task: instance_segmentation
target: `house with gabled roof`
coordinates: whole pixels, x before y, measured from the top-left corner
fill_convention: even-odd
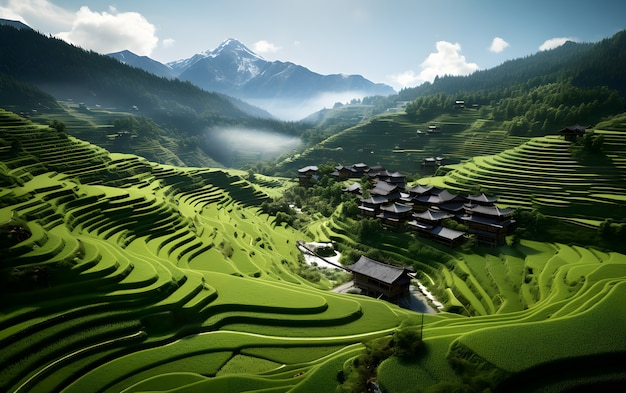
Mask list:
[[[347,266],[347,269],[352,272],[355,287],[359,288],[363,294],[373,297],[387,300],[391,302],[398,303],[408,295],[411,277],[408,275],[413,272],[406,268],[402,268],[374,260],[362,255],[354,264]]]
[[[363,215],[367,217],[375,217],[380,211],[383,205],[389,202],[389,199],[384,196],[374,195],[368,198],[364,198],[360,199],[360,203],[358,208]]]
[[[565,127],[559,131],[559,134],[564,136],[564,139],[570,141],[574,141],[581,137],[585,134],[587,129],[591,128],[591,125],[584,126],[577,124]]]
[[[386,225],[397,227],[409,218],[412,211],[412,206],[395,202],[388,205],[382,205],[380,208],[380,212],[375,216],[378,218]]]
[[[298,180],[299,184],[308,184],[313,180],[317,179],[317,175],[318,167],[316,166],[308,166],[298,169]]]
[[[421,185],[419,184],[413,187],[405,189],[410,195],[411,196],[416,196],[425,194],[429,192],[433,187],[434,186],[426,185]]]
[[[437,226],[429,232],[430,238],[436,241],[452,247],[460,245],[465,239],[466,233],[462,231],[455,230],[441,226]]]
[[[508,235],[515,222],[512,217],[513,213],[513,209],[507,208],[500,208],[495,205],[480,205],[466,204],[466,214],[460,219],[467,224],[469,228],[469,233],[475,235],[479,243],[491,246],[499,246],[505,244],[506,240],[506,235]]]
[[[428,236],[433,229],[437,226],[440,226],[442,221],[446,219],[454,217],[454,215],[447,212],[436,209],[430,208],[423,212],[416,212],[412,213],[412,220],[408,221],[407,224],[408,225],[422,234]]]
[[[342,189],[343,192],[347,192],[350,193],[357,195],[361,195],[363,190],[363,188],[361,184],[359,182],[355,182],[347,187],[343,188]]]

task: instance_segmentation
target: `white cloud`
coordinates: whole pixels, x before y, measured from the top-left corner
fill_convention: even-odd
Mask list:
[[[492,41],[489,51],[496,53],[500,53],[501,52],[510,45],[510,44],[500,37],[495,37]]]
[[[20,21],[39,31],[52,31],[67,28],[71,25],[73,18],[73,13],[53,4],[48,0],[9,0],[0,2],[0,18]]]
[[[76,45],[102,53],[109,53],[127,49],[139,55],[150,55],[159,42],[158,38],[155,34],[155,26],[148,22],[141,14],[134,12],[119,12],[111,6],[108,12],[93,12],[86,6],[82,6],[75,14],[70,31],[58,33],[58,37]]]
[[[254,50],[256,53],[261,54],[274,53],[280,50],[281,48],[265,40],[260,40],[253,44]]]
[[[424,81],[421,81],[419,76],[413,70],[409,70],[398,74],[390,75],[389,78],[392,81],[393,85],[402,88],[410,86],[414,86]]]
[[[422,70],[418,76],[418,80],[432,82],[436,76],[453,75],[468,75],[479,69],[477,64],[467,62],[465,56],[460,55],[461,45],[458,43],[452,43],[444,41],[438,41],[436,44],[437,52],[431,53],[421,65]]]
[[[403,88],[412,86],[416,86],[425,82],[433,82],[436,76],[455,75],[468,75],[479,69],[477,64],[467,62],[466,58],[460,54],[461,46],[459,43],[452,43],[444,41],[438,41],[436,44],[437,52],[429,54],[425,61],[420,64],[421,72],[417,73],[411,70],[388,76],[394,88]]]
[[[168,48],[173,47],[176,41],[172,38],[167,38],[162,41],[162,44],[164,48]]]
[[[545,41],[539,48],[540,51],[543,51],[553,49],[558,47],[564,44],[568,41],[572,41],[575,42],[579,41],[575,38],[567,37],[555,37],[557,38],[552,38]]]

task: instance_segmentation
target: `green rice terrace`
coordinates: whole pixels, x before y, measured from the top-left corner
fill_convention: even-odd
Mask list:
[[[544,242],[522,238],[498,248],[479,248],[473,253],[422,240],[439,258],[409,253],[400,234],[382,234],[378,248],[415,268],[416,278],[444,306],[440,312],[423,315],[377,299],[329,291],[338,284],[324,275],[312,281],[297,273],[308,269],[295,242],[332,242],[344,248],[360,248],[350,221],[342,220],[341,207],[327,219],[319,215],[303,232],[276,222],[275,217],[262,213],[261,204],[296,184],[289,179],[257,176],[252,181],[244,171],[166,166],[136,156],[111,152],[0,110],[0,347],[0,392],[309,392],[313,393],[363,391],[372,380],[386,393],[472,391],[533,392],[560,392],[583,387],[608,388],[626,384],[626,255],[609,248],[590,247],[576,242]],[[604,137],[605,157],[600,160],[573,159],[566,142],[556,136],[520,140],[500,135],[501,144],[485,143],[485,152],[451,167],[445,175],[418,180],[456,191],[479,189],[499,195],[504,206],[537,208],[553,218],[596,230],[608,218],[625,218],[626,132],[597,129]],[[418,353],[408,357],[387,352],[402,332],[412,332],[423,341]],[[461,151],[469,140],[451,134],[450,141],[461,141],[454,151]],[[416,135],[415,126],[406,124],[407,134]]]

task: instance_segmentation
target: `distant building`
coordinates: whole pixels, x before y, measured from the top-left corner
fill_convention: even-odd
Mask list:
[[[591,128],[591,125],[584,126],[576,124],[571,126],[566,127],[559,131],[560,135],[564,136],[565,140],[571,141],[575,141],[580,137],[584,136],[587,129]]]
[[[509,233],[515,221],[512,219],[513,209],[507,208],[500,208],[494,205],[478,205],[466,204],[466,214],[460,219],[467,224],[469,228],[469,233],[475,235],[479,243],[491,246],[499,246],[505,244],[506,237]]]
[[[357,262],[346,268],[353,273],[354,285],[361,290],[363,294],[377,298],[382,298],[391,302],[398,303],[404,298],[409,295],[409,289],[411,277],[409,276],[410,270],[406,268],[401,268],[374,260],[362,255]]]
[[[382,221],[383,224],[394,227],[398,227],[408,218],[409,218],[412,211],[412,206],[395,202],[389,205],[382,205],[380,208],[380,212],[375,216]]]
[[[317,175],[318,167],[316,166],[308,166],[302,168],[298,170],[298,180],[299,184],[303,184],[302,185],[311,183],[312,181],[317,179]]]

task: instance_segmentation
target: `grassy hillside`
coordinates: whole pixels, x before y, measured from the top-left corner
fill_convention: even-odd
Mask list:
[[[386,340],[399,329],[418,329],[420,315],[375,299],[327,292],[333,284],[322,276],[314,283],[293,272],[306,270],[295,244],[297,240],[332,241],[347,250],[375,246],[401,263],[409,261],[417,268],[419,280],[451,311],[424,316],[424,349],[418,357],[407,361],[394,356],[383,359],[376,378],[386,392],[484,390],[486,386],[499,391],[561,391],[560,387],[624,383],[626,376],[618,366],[626,353],[622,314],[614,312],[625,300],[626,257],[620,253],[574,245],[523,240],[513,245],[470,254],[425,241],[420,247],[436,250],[437,259],[407,249],[404,234],[385,231],[371,244],[360,244],[351,220],[343,219],[340,208],[328,219],[321,217],[302,232],[279,224],[259,209],[262,202],[292,186],[289,180],[216,169],[186,168],[157,164],[131,154],[114,154],[49,127],[32,123],[5,111],[0,112],[0,271],[2,307],[0,315],[0,390],[15,392],[76,392],[221,391],[316,392],[349,391],[361,354],[371,350],[373,339]],[[469,128],[459,126],[458,132],[440,136],[459,143],[455,151],[462,151]],[[484,151],[506,152],[511,142],[501,138],[500,148],[485,142]],[[618,168],[621,154],[606,152]],[[442,132],[455,122],[441,118]],[[397,128],[403,117],[391,116]]]
[[[381,165],[391,170],[396,170],[416,178],[433,174],[437,168],[422,167],[422,163],[425,158],[439,156],[444,157],[446,164],[456,163],[477,155],[493,154],[518,145],[529,138],[512,136],[502,128],[502,123],[483,119],[478,111],[473,109],[450,110],[445,114],[424,123],[413,120],[403,112],[390,113],[376,116],[363,123],[340,132],[305,151],[291,156],[278,164],[278,173],[293,173],[304,166],[330,162],[346,165],[362,162],[372,165]],[[440,128],[436,133],[429,133],[427,128],[434,124]]]

